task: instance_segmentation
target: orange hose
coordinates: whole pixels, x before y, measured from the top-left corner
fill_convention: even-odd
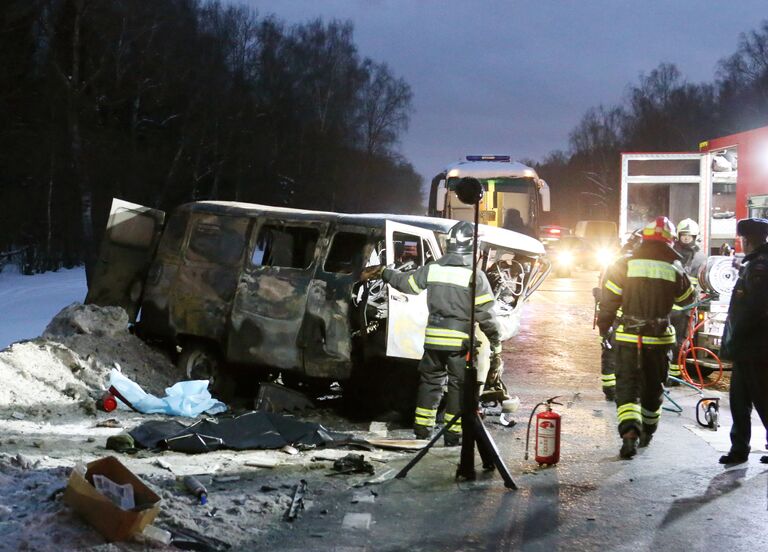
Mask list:
[[[685,380],[696,387],[703,388],[715,386],[721,379],[723,374],[723,364],[720,358],[712,351],[703,347],[699,347],[695,345],[695,334],[704,324],[706,320],[693,324],[698,314],[698,308],[693,308],[689,317],[687,334],[681,345],[678,355],[678,365]],[[701,370],[699,359],[696,355],[696,351],[702,352],[716,361],[718,365],[718,374],[716,380],[705,383]],[[690,355],[693,358],[698,382],[694,381],[687,368],[687,360]]]

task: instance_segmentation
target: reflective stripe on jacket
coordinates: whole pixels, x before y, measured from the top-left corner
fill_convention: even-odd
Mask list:
[[[425,348],[445,350],[461,350],[469,337],[470,323],[470,304],[469,289],[471,285],[472,269],[466,264],[464,255],[449,254],[412,272],[402,273],[386,268],[383,273],[383,280],[401,292],[409,294],[419,294],[426,289],[429,318],[425,334]],[[487,275],[478,270],[474,302],[475,318],[481,329],[488,338],[493,348],[500,350],[498,323],[492,309],[495,300]]]

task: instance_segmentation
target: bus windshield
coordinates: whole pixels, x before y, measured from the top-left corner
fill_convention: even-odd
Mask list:
[[[538,211],[537,207],[538,191],[535,180],[531,178],[507,177],[496,177],[492,178],[479,178],[486,192],[481,204],[481,209],[485,211],[495,210],[495,218],[496,226],[534,236],[536,232]],[[449,178],[447,184],[448,189],[453,191],[460,180],[459,178]],[[452,218],[465,219],[459,212],[458,206],[452,206]],[[470,211],[470,206],[464,206]]]

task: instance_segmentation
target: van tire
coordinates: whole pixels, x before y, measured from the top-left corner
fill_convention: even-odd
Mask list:
[[[234,378],[227,371],[216,349],[208,344],[193,341],[184,344],[176,365],[185,380],[209,380],[209,389],[214,397],[226,402],[234,397],[235,387]]]

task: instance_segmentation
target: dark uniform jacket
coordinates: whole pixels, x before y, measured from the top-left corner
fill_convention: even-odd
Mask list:
[[[724,338],[727,355],[735,360],[750,360],[761,359],[768,363],[768,342],[768,282],[768,244],[763,244],[743,259],[744,264],[732,293],[728,314],[727,334]]]
[[[425,335],[425,349],[460,350],[464,348],[464,342],[469,339],[471,303],[469,293],[472,271],[465,261],[465,256],[449,252],[438,260],[411,272],[403,273],[388,269],[383,271],[383,280],[402,292],[410,294],[418,294],[427,289],[429,317]],[[500,340],[499,327],[492,309],[495,299],[487,277],[483,272],[478,271],[476,282],[476,293],[474,301],[475,318],[496,352],[500,352]]]
[[[678,256],[670,247],[658,242],[645,242],[629,257],[620,258],[610,269],[604,283],[597,323],[602,335],[606,333],[616,318],[617,310],[621,308],[623,313],[616,331],[616,342],[620,344],[637,344],[640,336],[644,345],[670,345],[675,343],[675,330],[669,323],[670,312],[675,304],[684,306],[694,301],[694,295],[692,285],[681,264]]]

